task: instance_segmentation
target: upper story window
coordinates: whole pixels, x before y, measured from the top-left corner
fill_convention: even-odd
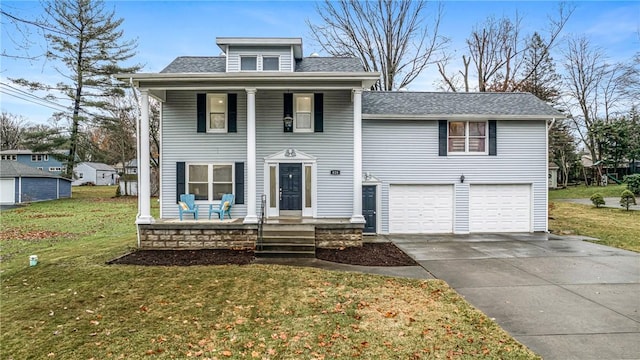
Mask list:
[[[34,154],[36,155],[31,155],[31,160],[32,162],[41,161],[48,161],[48,155],[38,154]]]
[[[208,116],[207,129],[208,132],[227,132],[227,94],[207,94],[207,112]]]
[[[257,69],[257,56],[242,56],[240,57],[241,63],[241,70],[244,71],[256,71]]]
[[[448,152],[453,153],[468,153],[485,154],[487,147],[487,121],[450,121],[448,124]]]
[[[17,155],[13,154],[9,155],[2,155],[1,158],[2,160],[6,160],[17,161]]]
[[[279,57],[275,56],[263,56],[262,66],[262,70],[265,71],[278,71],[280,70],[279,65]]]
[[[280,71],[280,56],[258,55],[241,55],[240,58],[240,71]]]
[[[313,94],[294,94],[294,120],[293,128],[294,132],[314,132],[313,115]]]

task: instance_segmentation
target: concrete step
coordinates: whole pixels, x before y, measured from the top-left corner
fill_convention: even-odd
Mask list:
[[[278,235],[264,235],[262,239],[262,243],[284,243],[305,244],[315,244],[315,236],[300,236]]]
[[[254,253],[256,257],[261,258],[315,258],[315,251],[291,251],[269,250],[256,250]]]
[[[315,230],[313,231],[289,231],[278,229],[272,229],[268,230],[263,230],[262,235],[263,233],[263,237],[279,236],[298,237],[315,237]]]
[[[315,226],[306,224],[263,224],[263,231],[269,231],[273,230],[284,231],[296,231],[311,232],[315,232]]]
[[[258,246],[259,251],[279,251],[283,252],[300,251],[305,251],[315,253],[315,244],[304,244],[282,243],[264,243]]]

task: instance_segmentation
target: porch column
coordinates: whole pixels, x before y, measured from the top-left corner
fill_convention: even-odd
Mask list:
[[[243,223],[257,223],[258,219],[256,213],[256,129],[255,106],[255,94],[257,90],[254,88],[245,89],[247,93],[247,213]]]
[[[362,89],[354,89],[353,94],[353,121],[354,135],[353,143],[354,147],[353,152],[353,211],[352,216],[350,221],[353,223],[365,223],[365,220],[362,214]]]
[[[140,89],[141,95],[141,114],[138,125],[139,127],[138,166],[138,191],[139,209],[136,224],[152,224],[154,220],[150,213],[150,170],[149,166],[150,162],[149,133],[149,93],[147,89]]]

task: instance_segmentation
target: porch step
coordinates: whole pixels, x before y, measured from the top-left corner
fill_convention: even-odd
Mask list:
[[[256,257],[307,257],[311,258],[315,257],[315,227],[312,225],[290,224],[265,224],[263,228],[263,233],[262,242],[259,243],[255,253]]]

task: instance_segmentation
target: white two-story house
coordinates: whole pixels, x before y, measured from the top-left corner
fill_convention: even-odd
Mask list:
[[[223,56],[201,57],[179,57],[159,73],[119,74],[118,79],[130,81],[142,93],[141,142],[141,163],[149,163],[148,136],[149,96],[161,101],[160,219],[150,216],[149,175],[145,166],[139,172],[141,202],[137,222],[141,234],[140,247],[164,248],[250,247],[256,244],[258,223],[298,222],[315,225],[317,245],[356,245],[362,241],[362,233],[547,232],[547,124],[563,115],[529,93],[462,93],[376,92],[368,91],[381,74],[364,71],[358,58],[304,57],[301,38],[216,38]],[[201,211],[197,221],[177,221],[179,195],[193,193]],[[208,220],[206,213],[210,205],[217,207],[223,194],[235,194],[231,221]]]

